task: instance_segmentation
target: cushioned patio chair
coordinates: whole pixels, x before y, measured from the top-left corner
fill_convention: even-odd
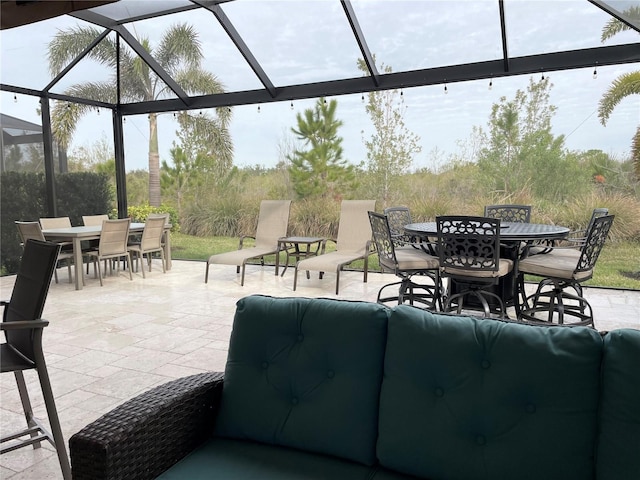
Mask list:
[[[609,214],[608,208],[597,208],[593,209],[590,219],[587,225],[584,229],[571,231],[566,239],[559,244],[562,246],[573,246],[578,252],[584,244],[595,219]]]
[[[574,248],[554,247],[548,253],[526,257],[518,261],[516,267],[518,276],[521,280],[525,274],[543,277],[534,294],[527,297],[519,307],[519,318],[524,321],[550,324],[594,326],[593,312],[591,306],[584,296],[581,284],[592,278],[595,265],[614,220],[614,215],[605,215],[594,219],[589,229],[588,235],[576,256]],[[570,287],[574,293],[567,291]]]
[[[412,223],[412,220],[409,208],[405,206],[397,206],[395,207],[389,207],[383,210],[383,214],[387,217],[391,234],[396,248],[417,243],[416,239],[405,233],[404,226]]]
[[[509,274],[514,266],[511,260],[500,258],[500,228],[501,220],[485,217],[461,216],[440,216],[436,218],[438,238],[437,248],[442,276],[449,278],[449,293],[443,307],[444,312],[451,311],[455,305],[459,314],[464,309],[482,309],[486,318],[497,312],[502,317],[506,317],[505,303],[498,295],[489,289],[498,283],[500,278]],[[475,298],[479,305],[464,301],[469,297]],[[453,292],[453,281],[458,290]]]
[[[395,238],[392,233],[388,216],[374,212],[368,212],[375,245],[382,271],[390,271],[400,278],[400,281],[385,285],[378,291],[377,302],[383,304],[390,302],[401,304],[407,302],[412,305],[419,303],[431,310],[442,309],[440,293],[441,285],[439,274],[439,258],[428,254],[421,247],[413,248],[404,242],[402,247],[396,248],[395,243]],[[383,291],[388,288],[398,286],[397,292],[389,296],[383,296]],[[418,277],[428,280],[428,283],[413,281],[412,277]]]
[[[26,242],[10,300],[0,302],[4,308],[2,322],[0,326],[5,335],[6,342],[0,345],[0,365],[2,373],[13,372],[28,428],[8,435],[4,427],[0,445],[0,453],[5,453],[31,445],[35,448],[40,448],[42,440],[50,442],[56,450],[64,480],[71,479],[71,471],[42,347],[43,328],[48,325],[48,321],[41,319],[52,276],[56,266],[60,249],[60,244],[29,239]],[[23,371],[36,369],[51,431],[34,416]]]
[[[291,200],[263,200],[260,205],[258,221],[255,237],[247,235],[240,237],[238,250],[210,256],[207,261],[205,275],[205,283],[208,282],[210,264],[236,265],[236,271],[241,274],[241,286],[244,285],[246,263],[250,260],[259,258],[263,267],[265,255],[279,254],[279,247],[278,240],[287,235]],[[247,237],[255,239],[255,246],[244,248],[244,241]]]
[[[524,223],[530,223],[531,211],[531,206],[527,205],[507,204],[500,204],[498,205],[488,205],[484,207],[484,216],[486,217],[499,219],[505,222]]]
[[[364,260],[364,274],[363,281],[367,283],[368,267],[368,257],[373,253],[371,240],[372,236],[368,213],[375,210],[375,200],[342,200],[337,239],[328,239],[336,244],[336,251],[325,253],[324,247],[320,255],[299,261],[296,265],[294,276],[293,290],[296,291],[298,271],[317,271],[322,279],[324,272],[336,272],[336,296],[339,292],[340,271],[347,265],[357,260]]]

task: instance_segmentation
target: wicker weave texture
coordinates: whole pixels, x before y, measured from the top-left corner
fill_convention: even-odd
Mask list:
[[[223,373],[211,372],[178,379],[159,386],[128,401],[93,422],[71,437],[69,442],[73,476],[74,480],[153,479],[176,463],[206,439],[212,432],[222,390]]]

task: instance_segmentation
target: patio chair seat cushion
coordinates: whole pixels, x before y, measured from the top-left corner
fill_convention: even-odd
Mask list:
[[[536,275],[543,277],[566,279],[573,279],[579,281],[588,280],[592,275],[593,270],[591,269],[573,274],[580,257],[580,252],[569,249],[562,249],[553,251],[543,254],[535,255],[527,257],[519,262],[518,268],[520,272]]]
[[[331,479],[340,480],[344,479],[355,480],[411,480],[415,477],[387,471],[378,467],[372,467],[334,457],[315,454],[299,450],[253,442],[214,437],[201,446],[160,476],[158,480],[208,480],[212,478],[229,479],[282,480],[322,480]]]
[[[585,327],[570,328],[540,327],[468,317],[438,314],[402,305],[394,308],[390,316],[384,378],[381,392],[378,455],[381,466],[423,478],[494,479],[537,478],[564,480],[593,478],[603,343],[599,332]],[[523,449],[531,452],[523,455]]]
[[[366,250],[364,247],[363,249],[355,251],[335,251],[312,257],[303,260],[298,263],[297,269],[301,271],[307,270],[314,271],[327,271],[336,272],[343,265],[364,257]]]
[[[388,311],[384,306],[365,302],[333,301],[326,299],[288,298],[284,299],[254,295],[238,301],[230,343],[220,410],[215,427],[215,435],[303,449],[312,452],[336,456],[369,465],[375,463],[375,446],[377,434],[378,397],[381,380],[386,338]]]
[[[261,257],[261,256],[275,253],[276,249],[272,247],[262,247],[257,246],[253,247],[250,247],[228,252],[212,255],[208,259],[208,263],[211,264],[236,265],[241,265],[249,259]]]
[[[505,259],[501,258],[498,265],[498,270],[494,271],[485,270],[461,269],[445,267],[443,271],[453,276],[458,275],[466,277],[483,278],[496,278],[505,276],[513,269],[513,261],[509,259]]]
[[[401,248],[395,249],[396,260],[397,260],[399,270],[421,270],[423,269],[428,270],[437,269],[439,266],[439,260],[437,257],[427,254],[421,250],[410,247],[408,248]]]

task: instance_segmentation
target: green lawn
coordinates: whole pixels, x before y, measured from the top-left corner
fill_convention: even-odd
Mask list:
[[[605,245],[597,264],[593,279],[585,284],[590,285],[617,288],[624,288],[640,290],[640,244],[629,242],[618,243]],[[213,254],[234,250],[238,248],[238,238],[222,237],[213,237],[205,238],[186,235],[179,233],[173,233],[171,238],[172,244],[172,255],[173,259],[205,260]],[[377,257],[372,255],[369,262],[370,270],[375,271],[379,268]],[[362,262],[356,262],[353,267],[357,268],[362,266]],[[329,251],[333,245],[331,241],[326,245]],[[275,258],[267,258],[268,262],[275,263]]]

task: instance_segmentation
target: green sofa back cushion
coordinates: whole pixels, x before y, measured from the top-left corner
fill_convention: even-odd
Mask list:
[[[622,329],[609,332],[604,339],[604,357],[602,369],[602,391],[600,417],[600,432],[597,455],[597,480],[640,479],[640,330]]]
[[[382,378],[388,315],[388,308],[374,303],[302,298],[277,298],[255,295],[239,300],[231,336],[220,410],[215,427],[216,435],[233,438],[251,440],[337,456],[370,465],[375,461],[380,386]]]
[[[433,479],[508,479],[583,480],[593,478],[595,473],[594,449],[596,432],[602,340],[597,332],[589,328],[541,327],[460,316],[438,315],[407,306],[393,308],[389,321],[387,350],[380,403],[378,458],[383,466],[406,473]]]

